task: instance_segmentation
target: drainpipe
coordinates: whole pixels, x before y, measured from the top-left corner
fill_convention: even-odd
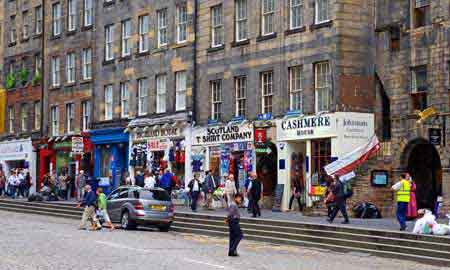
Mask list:
[[[44,55],[45,51],[45,11],[46,1],[42,0],[42,16],[41,31],[42,35],[41,54],[41,105],[41,121],[40,125],[41,133],[40,131],[41,137],[41,138],[44,137],[44,111],[45,89],[44,81],[45,82],[44,76],[45,72],[44,73],[45,63],[45,59]]]
[[[194,26],[194,30],[193,59],[193,68],[194,72],[193,77],[192,101],[192,115],[191,119],[192,123],[196,123],[197,119],[197,66],[197,42],[198,22],[197,18],[198,14],[198,0],[194,0],[194,18],[193,22]]]

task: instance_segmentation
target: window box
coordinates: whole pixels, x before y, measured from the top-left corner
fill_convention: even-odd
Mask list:
[[[89,25],[87,26],[83,26],[81,27],[81,31],[88,31],[93,29],[93,25]]]
[[[115,0],[111,0],[113,1],[103,1],[103,7],[109,7],[115,4]]]
[[[146,51],[144,52],[136,52],[135,55],[137,57],[141,57],[150,55],[150,51]]]
[[[112,60],[104,60],[102,63],[102,65],[106,65],[113,64],[115,63],[115,59],[110,59]]]
[[[206,52],[211,53],[224,50],[225,49],[225,45],[223,43],[222,45],[215,47],[211,47],[206,50],[208,51]]]
[[[250,43],[250,39],[244,39],[246,40],[236,41],[232,42],[231,45],[233,47],[243,46],[251,44]]]
[[[302,27],[291,29],[286,30],[285,33],[286,37],[288,35],[296,34],[297,33],[301,33],[306,31],[306,26],[302,26]]]
[[[51,40],[56,40],[61,38],[61,34],[57,35],[53,35],[48,39]]]
[[[274,33],[262,36],[257,37],[256,40],[258,42],[264,41],[275,38],[277,37],[277,33],[276,32]]]
[[[68,31],[66,32],[66,36],[71,36],[76,34],[77,30],[76,29],[74,30]]]
[[[123,56],[118,59],[119,62],[131,60],[132,56],[130,55],[125,55],[127,56]]]
[[[310,28],[311,32],[312,31],[322,28],[332,27],[333,23],[333,21],[331,20],[329,21],[323,22],[311,25]]]

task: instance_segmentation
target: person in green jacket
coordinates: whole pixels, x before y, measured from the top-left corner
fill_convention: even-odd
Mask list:
[[[99,187],[96,192],[97,196],[97,202],[98,210],[102,213],[105,223],[107,223],[110,229],[112,230],[116,229],[115,228],[110,219],[107,210],[107,201],[106,196],[103,192],[103,188]]]

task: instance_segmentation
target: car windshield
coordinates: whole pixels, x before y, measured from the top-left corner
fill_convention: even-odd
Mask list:
[[[166,191],[162,190],[140,190],[139,193],[139,199],[151,200],[166,201],[170,201],[170,197]]]

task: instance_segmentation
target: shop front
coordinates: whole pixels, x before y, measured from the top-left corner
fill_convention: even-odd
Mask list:
[[[102,185],[106,187],[108,186],[113,189],[125,184],[126,175],[128,171],[128,155],[129,135],[124,128],[104,128],[106,129],[101,129],[89,131],[94,150],[93,158],[94,162],[93,177],[99,180]]]
[[[33,149],[32,142],[30,138],[25,139],[6,141],[0,142],[0,164],[3,171],[9,177],[11,169],[27,169],[30,173],[33,180],[33,185],[30,190],[30,193],[34,193],[36,190],[36,154]]]
[[[134,176],[139,172],[143,173],[147,170],[156,174],[162,175],[165,169],[169,169],[176,177],[178,183],[184,183],[191,179],[191,170],[186,170],[185,161],[190,159],[190,150],[191,128],[187,121],[187,115],[181,114],[166,118],[158,118],[152,119],[142,118],[131,121],[128,127],[130,136],[129,163],[129,170],[131,175]]]
[[[232,174],[240,191],[245,188],[245,181],[249,172],[255,171],[255,165],[254,128],[252,124],[248,123],[231,123],[227,125],[204,127],[193,129],[192,142],[192,148],[191,163],[193,172],[201,173],[210,170],[219,184],[223,184],[225,180],[225,176]]]
[[[324,169],[325,166],[334,161],[358,147],[366,144],[370,139],[374,133],[374,118],[373,114],[345,112],[334,113],[311,116],[303,116],[277,120],[278,176],[279,184],[283,184],[284,188],[282,202],[282,209],[287,209],[292,187],[295,181],[298,181],[302,187],[303,192],[302,196],[305,200],[306,207],[311,207],[315,201],[319,200],[324,193],[327,176]]]

